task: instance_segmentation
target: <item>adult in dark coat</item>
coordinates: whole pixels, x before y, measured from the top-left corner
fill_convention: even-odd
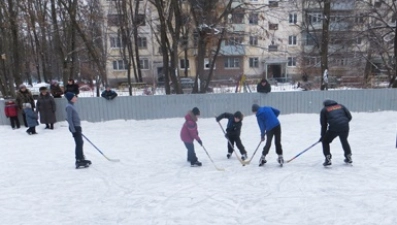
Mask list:
[[[46,87],[42,87],[38,90],[40,90],[40,94],[37,101],[37,111],[40,115],[40,123],[41,123],[46,125],[45,129],[54,129],[54,124],[56,121],[55,110],[56,112],[56,105],[54,99],[49,93]]]
[[[55,98],[61,98],[63,94],[63,92],[57,81],[52,81],[50,88],[52,96]]]
[[[271,92],[271,86],[269,82],[265,79],[263,79],[259,82],[261,83],[258,83],[257,88],[257,92],[260,93],[267,93]]]
[[[106,89],[102,92],[101,96],[104,98],[108,100],[112,100],[119,95],[115,92],[116,91],[111,90],[109,86],[106,86]]]
[[[349,134],[349,123],[352,118],[350,111],[344,106],[340,104],[333,100],[325,100],[323,103],[324,107],[321,111],[320,115],[321,131],[321,137],[319,141],[323,142],[322,143],[323,149],[323,153],[325,157],[325,161],[322,165],[327,166],[332,165],[331,160],[332,156],[330,152],[330,144],[338,135],[341,142],[344,153],[346,163],[352,163],[351,152],[350,146],[347,139]]]
[[[34,111],[35,107],[35,102],[32,93],[28,90],[24,84],[19,85],[19,89],[16,93],[16,102],[19,109],[22,114],[24,122],[25,127],[29,127],[28,126],[26,119],[25,111],[23,109],[23,105],[24,103],[28,103],[30,104],[33,111]]]
[[[79,88],[78,84],[75,83],[73,79],[69,79],[67,85],[65,87],[64,93],[66,93],[70,92],[75,94],[76,97],[79,93]]]

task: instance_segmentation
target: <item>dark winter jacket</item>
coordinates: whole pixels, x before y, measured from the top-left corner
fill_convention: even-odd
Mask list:
[[[50,88],[52,96],[55,98],[61,98],[61,97],[63,93],[62,89],[61,88],[58,83],[54,83],[52,84],[51,84]]]
[[[101,95],[102,97],[108,100],[111,100],[118,96],[118,95],[115,91],[111,90],[107,91],[108,90],[104,90]]]
[[[75,94],[76,95],[80,94],[79,93],[79,86],[77,84],[73,83],[71,84],[67,84],[65,87],[64,93],[70,92]]]
[[[27,89],[25,89],[25,91],[20,90],[17,92],[16,93],[16,101],[18,108],[22,110],[23,108],[23,103],[30,103],[33,110],[35,109],[35,102],[33,96],[29,90]]]
[[[38,121],[37,123],[38,118],[37,114],[30,108],[25,108],[24,110],[25,114],[28,127],[34,127],[38,125]]]
[[[332,100],[327,100],[323,102],[324,106],[324,107],[321,111],[320,115],[321,133],[322,138],[326,133],[327,129],[331,131],[340,132],[349,131],[349,122],[350,122],[352,118],[351,114],[348,109],[344,106]]]
[[[257,92],[260,93],[267,93],[271,92],[271,86],[269,82],[265,79],[262,79],[260,83],[258,83],[257,88]],[[266,82],[266,84],[264,85],[262,85],[262,82]]]
[[[261,107],[257,110],[256,115],[259,127],[260,127],[261,135],[261,137],[264,137],[267,131],[268,131],[279,125],[280,125],[280,123],[277,117],[280,113],[280,111],[279,110],[268,106],[263,106],[265,107]]]
[[[4,112],[5,112],[6,117],[14,117],[18,116],[18,106],[14,103],[16,102],[10,101],[12,102],[8,101],[5,104]]]
[[[218,122],[224,118],[226,118],[228,119],[228,123],[226,129],[227,135],[230,137],[238,137],[240,136],[242,124],[242,120],[238,121],[240,122],[235,122],[234,118],[234,114],[229,113],[225,112],[217,117],[216,120]]]
[[[180,134],[181,140],[186,143],[193,143],[194,139],[198,140],[197,141],[201,140],[198,134],[198,129],[196,121],[197,121],[197,117],[194,115],[192,111],[189,111],[185,116],[185,122],[182,127]]]
[[[56,105],[53,97],[48,93],[44,95],[42,94],[40,94],[37,101],[37,111],[39,112],[40,116],[40,123],[44,124],[48,124],[55,123],[56,121],[55,110],[56,112]]]

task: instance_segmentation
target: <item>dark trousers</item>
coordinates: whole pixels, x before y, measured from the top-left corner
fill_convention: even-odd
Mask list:
[[[346,156],[352,153],[351,152],[350,146],[347,139],[349,134],[349,131],[339,132],[330,131],[328,130],[324,136],[322,140],[323,152],[324,156],[331,155],[330,150],[330,144],[338,135],[342,146],[342,147],[344,151],[344,155]]]
[[[25,127],[29,127],[28,126],[25,113],[23,111],[22,115]]]
[[[228,153],[232,154],[233,152],[234,147],[234,143],[236,143],[236,145],[239,150],[241,154],[246,154],[246,151],[243,145],[242,144],[241,140],[239,136],[235,137],[236,136],[229,136],[228,139],[229,140],[228,143]]]
[[[192,163],[196,162],[197,160],[198,162],[198,159],[195,152],[194,145],[193,143],[188,143],[184,142],[184,143],[186,147],[188,152],[187,153],[187,160]]]
[[[53,123],[49,124],[46,123],[46,129],[54,129],[53,125],[55,125]]]
[[[13,116],[15,117],[10,117],[10,121],[12,129],[13,128],[15,128],[15,124],[17,128],[20,128],[20,125],[19,121],[18,116]]]
[[[80,126],[76,126],[75,129],[75,131],[77,132],[73,133],[72,132],[76,147],[75,148],[75,159],[78,160],[84,160],[83,147],[82,129]]]
[[[35,127],[29,127],[27,131],[29,133],[36,134],[36,130]]]
[[[262,155],[266,155],[265,156],[269,153],[269,149],[270,149],[273,136],[275,137],[275,142],[276,152],[278,155],[282,155],[283,153],[282,147],[281,144],[281,126],[279,125],[266,132],[266,143],[263,149]]]

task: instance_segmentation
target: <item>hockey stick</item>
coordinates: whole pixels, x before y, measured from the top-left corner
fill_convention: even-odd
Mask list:
[[[254,157],[262,142],[262,139],[259,143],[252,156],[248,161],[244,161],[244,163],[245,165],[250,164],[250,163]]]
[[[226,170],[222,168],[218,168],[215,164],[211,157],[210,156],[208,152],[203,145],[201,145],[203,149],[214,166],[218,171],[224,171]]]
[[[108,161],[115,162],[120,162],[120,160],[118,159],[111,159],[109,158],[96,146],[83,134],[82,135],[93,147],[105,157]]]
[[[243,166],[245,166],[245,165],[244,161],[243,161],[235,150],[233,145],[230,141],[228,137],[227,139],[230,146],[231,146],[236,157]],[[222,130],[224,134],[225,136],[226,134],[226,133],[221,124],[220,123],[219,121],[218,124]]]
[[[316,142],[301,152],[294,157],[289,160],[285,161],[288,163],[290,162],[301,155],[305,152],[307,151],[319,143],[321,142],[319,141]]]

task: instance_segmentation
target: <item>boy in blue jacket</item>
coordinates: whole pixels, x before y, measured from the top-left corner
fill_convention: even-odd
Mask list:
[[[229,159],[231,156],[233,152],[234,147],[234,143],[235,143],[241,154],[241,159],[246,161],[247,157],[247,153],[241,141],[240,136],[242,124],[243,114],[239,111],[238,111],[233,114],[225,112],[217,117],[216,116],[216,121],[218,122],[224,118],[228,119],[228,122],[226,130],[226,134],[225,136],[228,140],[228,151],[227,158]]]
[[[274,135],[275,139],[276,152],[278,155],[278,162],[281,166],[284,163],[282,146],[281,145],[281,126],[279,121],[277,117],[280,113],[280,110],[267,106],[261,107],[256,104],[252,104],[252,112],[256,114],[257,119],[258,123],[261,133],[261,141],[265,141],[265,134],[266,136],[266,143],[263,149],[262,156],[259,163],[259,166],[263,166],[267,162],[265,158],[268,153],[271,146],[271,142]]]

